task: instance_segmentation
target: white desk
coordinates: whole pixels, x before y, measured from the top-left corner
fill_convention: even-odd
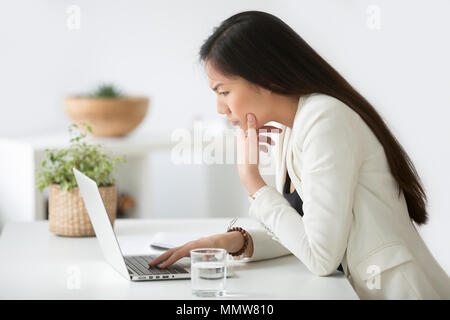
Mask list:
[[[191,280],[181,280],[134,282],[128,281],[111,268],[104,259],[96,237],[77,238],[59,237],[48,231],[48,220],[35,222],[11,222],[6,225],[0,237],[0,299],[181,299],[206,299],[194,297],[191,293]],[[284,257],[256,262],[246,262],[231,261],[229,266],[234,269],[235,276],[227,279],[227,295],[219,299],[359,299],[343,274],[338,272],[328,277],[319,277],[313,274],[292,254]],[[224,232],[230,218],[215,218],[213,219],[172,219],[146,220],[130,219],[116,220],[114,228],[124,254],[144,254],[162,252],[149,247],[150,240],[157,231],[197,232],[207,230],[206,235]],[[240,225],[247,226],[256,223],[248,218],[239,218]],[[189,264],[189,258],[183,258],[181,262]]]

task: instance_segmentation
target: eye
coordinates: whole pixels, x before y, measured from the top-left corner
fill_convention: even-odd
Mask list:
[[[228,95],[229,92],[220,92],[219,95],[224,95],[224,96]]]

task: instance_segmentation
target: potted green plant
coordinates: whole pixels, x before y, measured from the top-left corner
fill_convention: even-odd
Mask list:
[[[94,92],[90,94],[70,96],[64,100],[65,110],[74,123],[88,123],[93,128],[92,135],[100,137],[114,137],[123,136],[129,133],[137,127],[143,120],[147,114],[149,101],[148,97],[141,97],[127,96],[113,84],[101,84]]]
[[[119,163],[126,163],[126,156],[115,157],[104,150],[102,145],[86,143],[83,139],[87,136],[81,130],[81,125],[87,132],[92,132],[92,128],[88,124],[82,123],[80,125],[74,124],[69,125],[70,139],[70,144],[68,148],[56,150],[50,149],[45,150],[45,158],[41,163],[41,169],[36,176],[36,185],[40,192],[49,186],[49,230],[57,235],[66,236],[94,236],[95,234],[74,176],[72,168],[76,168],[95,181],[99,187],[100,194],[102,198],[112,226],[116,218],[117,208],[117,191],[113,174]]]

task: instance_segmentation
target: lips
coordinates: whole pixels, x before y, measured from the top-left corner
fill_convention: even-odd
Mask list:
[[[231,122],[232,125],[237,125],[241,122],[240,121],[231,119],[226,119],[230,122]]]

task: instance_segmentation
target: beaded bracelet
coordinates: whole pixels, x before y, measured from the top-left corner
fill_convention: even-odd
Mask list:
[[[233,227],[229,229],[228,228],[227,232],[238,231],[243,235],[244,239],[244,243],[242,248],[238,251],[234,253],[228,253],[232,256],[238,256],[242,254],[246,250],[248,243],[248,234],[245,229],[244,229],[240,227]]]

